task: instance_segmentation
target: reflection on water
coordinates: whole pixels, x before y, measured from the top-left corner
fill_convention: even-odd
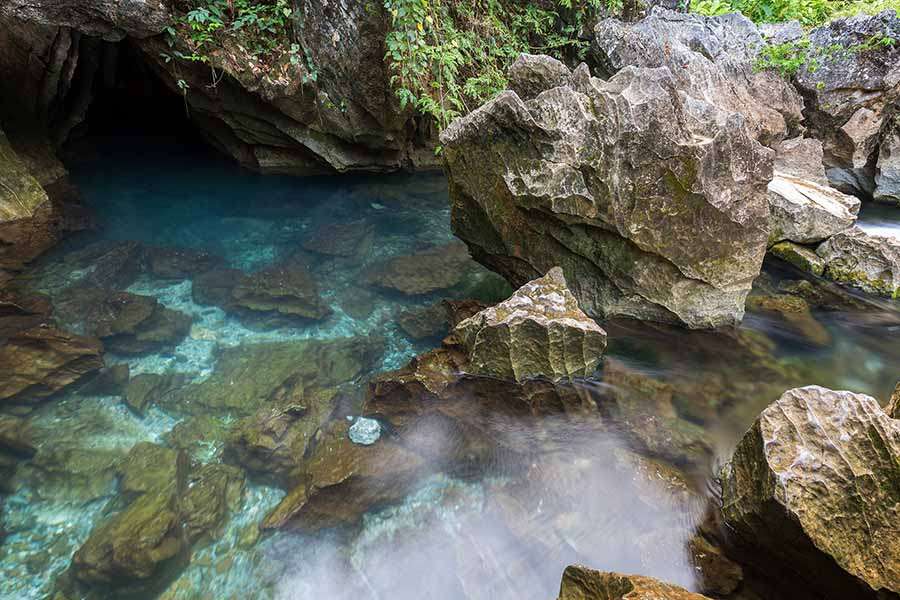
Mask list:
[[[554,597],[563,567],[572,563],[650,575],[697,590],[705,586],[690,553],[707,502],[710,474],[759,411],[789,387],[813,383],[872,394],[884,400],[896,380],[900,351],[900,321],[894,303],[866,301],[823,283],[804,288],[796,273],[771,271],[757,282],[753,307],[741,329],[707,333],[626,321],[604,324],[610,336],[609,356],[597,378],[568,386],[530,384],[514,389],[483,382],[455,382],[432,398],[438,415],[417,429],[406,421],[424,404],[412,398],[388,401],[382,440],[363,450],[339,439],[333,447],[377,458],[361,487],[353,488],[358,466],[327,455],[328,433],[362,411],[366,380],[439,345],[448,323],[439,300],[473,298],[496,302],[510,291],[452,245],[445,183],[440,175],[306,179],[261,178],[191,150],[111,139],[88,146],[71,166],[86,203],[97,212],[103,229],[71,240],[26,275],[25,284],[50,296],[68,327],[89,333],[103,315],[92,313],[96,299],[123,289],[191,317],[187,327],[167,312],[167,338],[136,334],[107,355],[107,364],[128,364],[132,381],[152,382],[155,396],[145,405],[130,394],[72,391],[31,413],[38,454],[20,466],[1,519],[8,536],[0,547],[0,598],[44,598],[96,525],[123,509],[117,484],[122,460],[137,442],[149,441],[185,450],[197,464],[226,460],[246,467],[250,478],[238,506],[212,536],[189,547],[190,564],[174,573],[154,595],[173,600],[199,597],[512,599]],[[351,473],[321,505],[344,517],[339,527],[314,531],[284,530],[261,533],[257,525],[296,488],[296,473],[317,460],[326,473]],[[262,434],[241,439],[275,439],[262,460],[233,450],[235,431],[243,427]],[[367,485],[383,487],[361,519],[350,518]],[[782,310],[779,300],[804,297],[815,310]],[[390,446],[410,464],[377,463]],[[865,211],[864,227],[881,227],[879,218]]]

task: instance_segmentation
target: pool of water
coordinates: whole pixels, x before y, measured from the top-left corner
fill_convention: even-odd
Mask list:
[[[500,459],[472,474],[448,468],[434,439],[403,440],[407,447],[426,446],[432,461],[396,500],[374,506],[355,522],[313,533],[283,530],[261,535],[257,526],[288,491],[262,478],[251,478],[238,504],[212,539],[192,546],[188,563],[151,594],[161,598],[489,598],[493,600],[554,597],[563,567],[572,563],[654,576],[697,590],[701,585],[687,550],[714,485],[713,470],[759,411],[788,387],[816,384],[873,394],[884,402],[898,376],[900,319],[893,303],[858,301],[816,310],[800,321],[765,310],[751,311],[741,329],[724,332],[694,332],[631,322],[608,323],[610,356],[598,377],[574,384],[579,394],[599,406],[612,392],[630,416],[615,427],[598,428],[596,417],[575,412],[535,419],[486,414],[480,424],[494,440],[528,457],[526,470]],[[86,205],[97,214],[98,228],[68,240],[26,274],[27,285],[58,302],[105,268],[84,258],[100,247],[119,255],[135,241],[145,262],[167,250],[202,252],[235,277],[300,263],[328,312],[317,319],[259,320],[197,298],[199,273],[163,276],[158,268],[140,268],[122,278],[120,288],[191,316],[190,333],[170,347],[136,353],[107,353],[106,366],[126,363],[132,375],[180,373],[182,386],[201,385],[222,376],[228,357],[250,356],[255,345],[277,343],[284,353],[314,341],[370,348],[338,385],[354,399],[335,419],[353,418],[367,381],[438,345],[447,327],[433,317],[435,303],[445,299],[501,300],[511,291],[493,275],[453,250],[446,184],[441,174],[299,179],[256,176],[197,149],[154,139],[95,138],[76,150],[69,166]],[[44,598],[97,525],[121,509],[115,465],[137,442],[173,443],[173,429],[205,419],[210,428],[228,429],[248,414],[241,406],[160,402],[138,413],[116,396],[73,390],[41,406],[31,414],[39,453],[20,468],[2,517],[8,536],[0,549],[0,598]],[[393,258],[425,255],[422,277],[386,286],[383,266]],[[755,295],[780,295],[800,276],[776,268],[759,280]],[[202,438],[189,449],[197,463],[222,461],[222,437]],[[672,440],[671,426],[709,450],[699,459]],[[311,377],[334,368],[326,362],[310,365]],[[402,325],[409,314],[423,315],[416,326]],[[645,449],[668,445],[649,461]],[[101,587],[97,597],[116,597]]]

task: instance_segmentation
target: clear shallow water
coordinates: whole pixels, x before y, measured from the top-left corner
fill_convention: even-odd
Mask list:
[[[554,597],[563,567],[576,561],[603,569],[648,574],[695,589],[700,585],[686,549],[707,499],[705,480],[759,411],[788,387],[813,383],[873,394],[886,401],[900,365],[900,321],[894,304],[878,302],[859,308],[816,312],[811,322],[791,323],[768,311],[751,312],[738,332],[703,333],[632,323],[609,323],[610,359],[601,380],[578,383],[579,392],[599,405],[611,394],[625,394],[623,405],[654,408],[618,428],[598,428],[595,417],[573,414],[531,420],[489,414],[482,425],[498,443],[523,450],[531,462],[526,471],[501,461],[475,476],[450,475],[439,458],[453,451],[452,440],[404,440],[410,448],[425,444],[434,461],[402,500],[372,509],[354,526],[312,534],[281,532],[260,536],[257,525],[286,492],[258,481],[249,484],[237,509],[213,541],[193,547],[190,564],[161,591],[160,598],[489,598],[493,600]],[[380,355],[349,383],[358,387],[376,373],[400,367],[419,352],[438,346],[440,335],[414,340],[398,324],[400,312],[428,307],[441,298],[499,299],[505,291],[480,267],[468,263],[460,283],[421,296],[384,293],[365,283],[366,272],[380,261],[451,243],[446,187],[440,175],[305,179],[255,176],[192,147],[183,148],[166,140],[142,140],[96,139],[77,151],[69,166],[87,205],[98,213],[100,230],[75,237],[50,255],[29,277],[30,285],[56,299],[91,273],[92,265],[77,269],[65,261],[97,241],[136,241],[147,247],[190,248],[220,256],[227,266],[250,273],[299,256],[305,262],[332,314],[321,321],[275,326],[249,323],[219,307],[195,302],[192,278],[171,280],[142,273],[123,287],[192,317],[192,332],[173,348],[134,356],[107,355],[107,364],[128,363],[132,374],[182,372],[192,384],[214,378],[222,349],[269,342],[300,344],[307,340],[376,340]],[[7,499],[3,520],[10,535],[0,550],[0,598],[42,598],[96,525],[116,510],[116,463],[138,441],[167,442],[166,434],[192,416],[176,405],[151,406],[142,417],[127,409],[120,398],[71,392],[42,406],[31,416],[40,450],[36,459],[20,468],[16,492]],[[673,460],[684,473],[676,486],[663,475],[673,468],[668,460],[661,471],[639,465],[632,431],[661,416],[667,420],[650,437],[666,437],[666,426],[685,427],[714,449],[706,461]],[[355,254],[335,257],[308,247],[324,227],[359,222],[371,231],[371,243]],[[758,293],[774,295],[797,274],[781,272],[760,279]],[[222,456],[220,439],[192,448],[194,460],[215,462]],[[631,385],[616,369],[659,380],[659,386]],[[210,417],[223,428],[234,425],[240,415],[217,413]]]

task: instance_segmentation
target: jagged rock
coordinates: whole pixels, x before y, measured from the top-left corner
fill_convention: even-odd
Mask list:
[[[261,526],[265,529],[289,527],[309,531],[355,522],[367,511],[380,505],[401,499],[423,467],[423,458],[394,442],[382,439],[372,446],[360,446],[353,443],[348,436],[349,425],[342,420],[330,424],[310,457],[304,460],[298,473],[301,481],[264,520]]]
[[[761,36],[771,45],[780,45],[800,40],[804,35],[804,29],[798,20],[787,21],[789,22],[777,23],[762,23],[758,25],[758,29]]]
[[[126,405],[137,414],[142,415],[151,404],[164,402],[167,395],[172,394],[184,386],[186,378],[185,374],[169,372],[165,374],[158,374],[148,373],[136,375],[130,379],[124,389],[123,399]]]
[[[873,196],[876,201],[900,204],[900,118],[895,114],[883,133],[879,149],[875,173],[875,187]]]
[[[118,292],[96,288],[85,288],[77,287],[66,292],[56,305],[57,315],[68,326],[81,329],[101,339],[109,351],[122,354],[139,354],[173,347],[182,341],[190,331],[191,316],[162,306],[156,298],[124,292]]]
[[[900,292],[900,240],[892,237],[871,235],[855,227],[830,237],[817,248],[816,253],[825,263],[825,275],[835,281],[852,285],[872,294],[895,298]]]
[[[624,575],[616,573],[596,571],[582,566],[568,566],[563,574],[558,600],[710,600],[705,596],[690,592],[682,588],[640,575]]]
[[[691,538],[688,545],[691,563],[698,572],[700,591],[716,597],[728,596],[737,590],[743,579],[743,570],[741,566],[726,556],[720,548],[714,545],[705,537],[698,533]]]
[[[496,376],[519,381],[532,377],[547,377],[554,380],[565,378],[590,376],[598,365],[606,347],[606,332],[582,312],[567,285],[561,269],[553,268],[544,276],[522,286],[510,298],[459,323],[452,333],[468,351],[468,368],[471,372]]]
[[[820,242],[835,234],[852,227],[856,221],[860,203],[858,199],[826,186],[776,173],[775,178],[768,184],[771,229],[770,240],[776,242],[787,240],[801,244],[810,244]]]
[[[411,340],[420,340],[437,337],[447,333],[448,327],[447,309],[441,304],[437,303],[428,306],[408,309],[401,312],[397,318],[397,324]]]
[[[421,295],[451,288],[461,283],[472,262],[464,244],[452,243],[436,247],[411,255],[394,257],[371,267],[364,274],[364,283],[378,288],[407,295]]]
[[[147,37],[161,33],[171,22],[171,17],[164,3],[154,0],[80,0],[61,2],[54,0],[11,0],[0,9],[0,17],[31,21],[45,25],[64,27],[89,35],[102,37],[109,41],[119,41],[127,35],[135,37]]]
[[[336,392],[332,390],[301,390],[297,395],[274,407],[264,407],[255,414],[240,421],[229,434],[224,453],[225,460],[236,463],[252,473],[258,474],[284,485],[296,480],[296,471],[313,442],[316,431],[330,417],[334,407]]]
[[[816,253],[813,249],[802,246],[789,241],[784,241],[776,244],[769,248],[770,254],[816,276],[822,276],[825,269],[825,263]]]
[[[891,417],[895,419],[900,419],[900,384],[899,382],[893,393],[886,408],[886,413]]]
[[[885,109],[897,100],[900,80],[895,66],[900,58],[900,44],[871,44],[877,36],[900,39],[900,19],[892,9],[873,16],[862,15],[835,20],[812,31],[809,35],[806,63],[793,79],[806,101],[806,123],[813,135],[824,141],[825,163],[829,178],[834,186],[850,193],[871,195],[875,184],[874,173],[880,134],[885,117]]]
[[[171,482],[176,480],[180,471],[187,468],[186,458],[184,454],[176,450],[148,442],[140,442],[131,448],[127,456],[120,466],[120,491],[127,495],[136,495],[163,488]]]
[[[50,327],[39,326],[13,335],[0,347],[0,403],[35,403],[56,393],[102,367],[102,344],[94,338],[83,337]]]
[[[765,188],[771,178],[771,155],[751,137],[740,115],[691,96],[680,80],[693,66],[679,64],[677,76],[667,69],[625,68],[606,82],[588,76],[586,67],[579,67],[566,86],[556,87],[525,103],[509,90],[465,117],[455,120],[442,136],[451,197],[453,231],[468,244],[474,257],[518,286],[560,265],[582,310],[599,319],[617,315],[681,323],[695,328],[712,327],[739,322],[752,279],[758,274],[766,247],[768,211]]]
[[[182,530],[177,503],[179,491],[177,482],[172,481],[162,488],[142,494],[124,510],[94,529],[88,539],[74,555],[71,566],[75,576],[79,581],[90,584],[135,583],[135,580],[146,580],[158,572],[161,564],[174,558],[185,550],[186,544]]]
[[[753,22],[737,13],[713,17],[658,10],[634,25],[608,18],[597,24],[591,48],[594,69],[601,74],[612,75],[630,66],[648,68],[667,67],[677,83],[676,87],[691,97],[716,108],[706,108],[723,123],[731,112],[743,115],[748,129],[755,138],[767,145],[774,144],[788,136],[802,120],[801,112],[803,105],[800,97],[789,83],[775,73],[755,68],[756,56],[765,43]]]
[[[228,414],[241,417],[250,416],[269,403],[289,403],[295,400],[302,400],[304,391],[338,386],[353,381],[370,370],[379,358],[383,344],[378,338],[366,337],[362,338],[343,338],[325,341],[315,340],[240,345],[232,348],[220,348],[216,353],[216,369],[210,377],[201,383],[190,384],[158,400],[166,409],[176,413],[189,415],[212,414]]]
[[[567,84],[572,73],[567,66],[558,60],[545,55],[535,55],[522,53],[508,69],[508,88],[516,93],[523,100],[530,100],[543,91],[559,86]]]
[[[780,142],[774,146],[775,154],[774,170],[779,174],[795,178],[802,179],[827,187],[829,184],[823,163],[824,155],[822,141],[810,138],[796,137]]]
[[[374,237],[374,227],[364,221],[356,221],[349,223],[338,223],[322,226],[309,238],[303,242],[303,248],[310,251],[329,256],[338,256],[347,257],[364,255],[371,247]]]
[[[797,580],[794,585],[819,591],[824,596],[864,598],[900,592],[900,486],[900,422],[890,419],[872,397],[811,386],[786,391],[780,399],[765,409],[739,443],[730,462],[722,469],[722,506],[727,525],[741,543],[763,552],[751,552],[752,560],[790,567]]]

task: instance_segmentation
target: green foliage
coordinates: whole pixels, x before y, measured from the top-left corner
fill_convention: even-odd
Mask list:
[[[292,48],[291,61],[296,53],[290,43],[292,28],[292,9],[289,0],[180,0],[176,5],[178,15],[174,24],[167,30],[174,56],[183,60],[208,63],[210,54],[229,37],[235,40],[256,59],[267,60],[277,57],[287,48]],[[188,52],[175,48],[175,37],[186,40],[189,47]]]
[[[507,68],[521,52],[550,54],[562,58],[577,58],[585,53],[588,43],[578,38],[580,30],[599,10],[613,6],[621,0],[547,0],[525,3],[512,0],[384,0],[384,6],[391,18],[392,27],[386,38],[386,57],[392,73],[391,81],[402,106],[413,106],[421,113],[433,117],[440,128],[446,127],[453,118],[484,102],[505,88]]]
[[[859,43],[848,46],[837,44],[811,49],[809,40],[805,38],[798,41],[764,47],[759,54],[755,65],[757,69],[772,69],[778,71],[783,77],[791,77],[803,67],[811,73],[815,73],[823,62],[835,60],[846,57],[851,54],[868,52],[882,48],[895,46],[898,42],[893,38],[882,33],[878,33]]]
[[[900,10],[900,0],[866,0],[862,1],[846,0],[692,0],[691,10],[697,13],[712,16],[735,12],[740,12],[755,22],[760,23],[782,22],[796,19],[806,26],[815,26],[837,17],[854,15],[859,13],[874,14],[886,9]]]

